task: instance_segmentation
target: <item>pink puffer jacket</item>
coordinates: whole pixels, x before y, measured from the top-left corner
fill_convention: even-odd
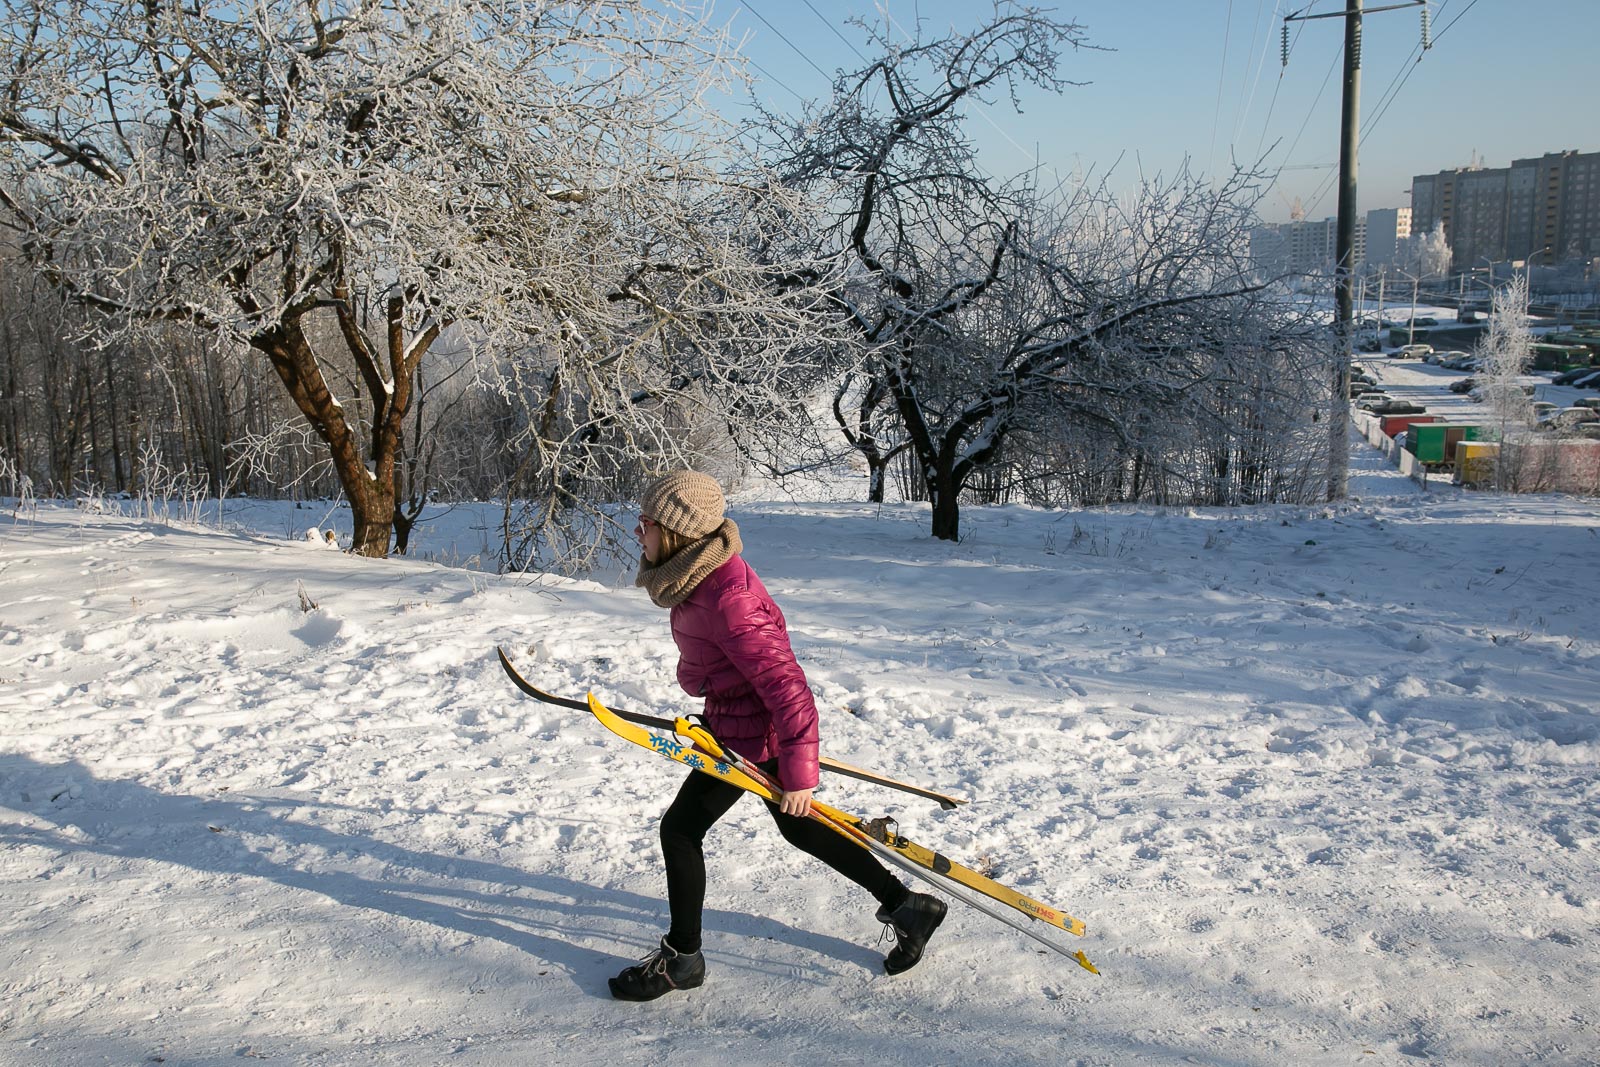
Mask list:
[[[671,609],[671,631],[681,654],[676,674],[680,684],[691,696],[704,697],[706,723],[721,743],[746,758],[759,763],[777,756],[779,780],[788,791],[812,788],[818,783],[818,719],[814,698],[793,653],[783,615],[749,565],[737,554],[702,581],[687,599]]]

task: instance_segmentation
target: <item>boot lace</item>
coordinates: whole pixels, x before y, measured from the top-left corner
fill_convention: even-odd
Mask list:
[[[641,974],[655,973],[667,977],[669,950],[663,945],[641,959],[638,968]]]
[[[642,981],[652,975],[661,977],[670,987],[675,989],[679,987],[669,971],[669,961],[683,954],[663,944],[643,958],[632,969]]]
[[[886,943],[893,943],[898,946],[900,938],[900,932],[896,927],[891,913],[879,917],[882,925],[878,942],[880,946]]]

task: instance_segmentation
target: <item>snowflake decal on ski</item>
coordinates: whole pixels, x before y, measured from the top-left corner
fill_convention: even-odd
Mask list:
[[[650,739],[650,747],[654,750],[676,760],[681,760],[688,747],[670,738],[652,735]]]

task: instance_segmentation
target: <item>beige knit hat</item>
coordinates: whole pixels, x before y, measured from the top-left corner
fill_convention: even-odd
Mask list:
[[[641,511],[663,526],[692,539],[699,539],[716,531],[723,523],[726,501],[718,483],[713,477],[694,471],[684,470],[671,473],[659,479],[646,490],[640,502]]]

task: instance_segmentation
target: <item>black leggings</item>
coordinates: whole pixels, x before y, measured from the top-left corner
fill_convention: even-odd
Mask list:
[[[700,950],[701,926],[706,884],[703,841],[708,831],[746,793],[743,789],[700,772],[691,772],[662,818],[660,832],[667,877],[671,924],[667,939],[674,949],[688,954]],[[892,909],[902,903],[910,891],[868,851],[814,820],[782,814],[777,805],[764,800],[781,834],[792,845],[813,856],[871,893],[880,903]],[[759,765],[770,773],[775,773],[776,760]]]

